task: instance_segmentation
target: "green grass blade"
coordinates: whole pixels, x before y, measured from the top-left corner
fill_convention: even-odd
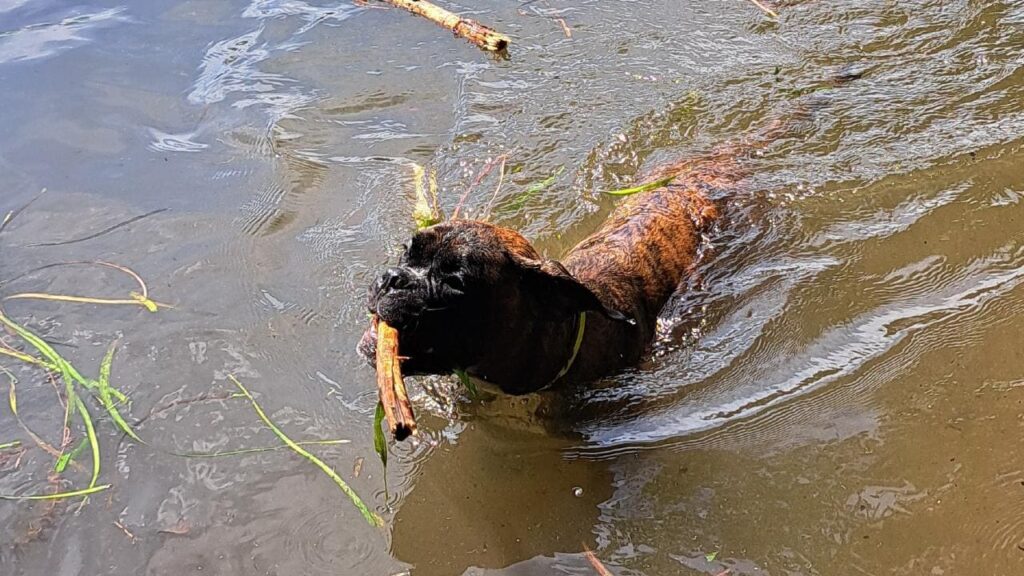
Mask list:
[[[459,378],[460,382],[467,390],[473,399],[477,399],[479,397],[478,390],[475,384],[464,370],[455,369],[454,374]]]
[[[11,441],[13,442],[9,442],[0,444],[0,450],[18,447],[18,446],[22,445],[20,441]]]
[[[169,452],[170,455],[186,458],[211,458],[233,456],[274,451],[290,448],[286,445],[244,449],[216,452]],[[335,440],[328,440],[306,441],[296,442],[297,445],[330,445],[347,444],[351,441],[343,439],[337,439]]]
[[[146,308],[149,312],[154,313],[158,312],[158,304],[152,300],[147,297],[134,291],[130,292],[130,296],[133,300],[137,302]]]
[[[382,464],[383,472],[383,480],[385,499],[389,499],[388,492],[387,473],[388,447],[386,437],[383,428],[383,423],[385,419],[385,412],[382,402],[378,401],[375,411],[373,436],[374,434],[374,448]]]
[[[370,525],[377,527],[383,526],[383,520],[375,513],[369,509],[361,499],[337,473],[329,466],[294,442],[272,422],[245,386],[233,375],[229,375],[230,380],[237,386],[242,394],[249,400],[258,416],[273,432],[277,437],[296,453],[305,458],[319,468],[336,483],[339,488],[345,493]]]
[[[557,178],[564,172],[564,166],[560,166],[552,175],[542,181],[533,183],[523,192],[515,197],[514,201],[508,207],[513,210],[518,210],[522,208],[530,198],[554,183]]]
[[[31,364],[37,365],[51,371],[59,372],[59,368],[55,365],[35,357],[2,347],[0,347],[0,355],[4,355]]]
[[[388,455],[387,442],[383,431],[382,424],[385,418],[385,412],[382,402],[378,402],[376,407],[374,421],[374,447],[386,474]]]
[[[18,411],[16,389],[17,380],[11,372],[0,365],[0,372],[4,373],[9,378],[9,391],[8,398],[11,411],[16,418],[18,417]]]
[[[54,470],[57,474],[61,474],[66,468],[71,459],[71,454],[66,452],[62,454],[56,461],[54,466]]]
[[[111,485],[107,484],[79,490],[52,494],[22,496],[0,495],[0,499],[5,500],[51,500],[71,498],[93,494],[110,488]]]
[[[609,191],[606,191],[605,194],[616,196],[626,196],[649,191],[666,186],[676,179],[676,175],[673,175],[645,184],[639,186]]]
[[[429,186],[430,195],[428,199],[427,189],[424,183],[426,176],[424,168],[414,162],[411,166],[413,173],[413,179],[416,199],[413,211],[413,219],[418,229],[423,229],[443,221],[443,216],[437,207],[437,195],[435,174],[431,171]]]
[[[80,373],[48,344],[35,334],[6,317],[1,311],[0,313],[0,322],[12,329],[17,335],[37,349],[41,355],[45,358],[61,373],[84,386],[91,389],[95,386],[95,383],[82,377]]]
[[[83,439],[72,451],[63,453],[55,463],[54,470],[58,474],[63,473],[67,466],[78,457],[88,444],[88,439]]]
[[[123,402],[126,401],[126,397],[121,393],[112,387],[109,383],[112,363],[117,344],[116,340],[108,350],[101,364],[99,380],[95,383],[101,403],[111,418],[120,429],[134,440],[141,443],[145,443],[135,432],[122,416],[116,407],[111,397],[115,395]]]
[[[100,471],[100,453],[98,440],[95,431],[92,419],[87,408],[81,398],[76,395],[67,399],[69,403],[73,402],[81,416],[86,429],[88,439],[92,454],[92,463],[93,461],[92,475],[88,489],[95,488]]]

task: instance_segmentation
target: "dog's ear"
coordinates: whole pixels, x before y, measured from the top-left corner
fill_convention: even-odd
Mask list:
[[[619,311],[605,305],[593,292],[574,277],[560,262],[510,253],[511,258],[523,272],[526,281],[534,284],[536,290],[559,308],[570,312],[597,311],[610,319],[632,323],[635,321]]]

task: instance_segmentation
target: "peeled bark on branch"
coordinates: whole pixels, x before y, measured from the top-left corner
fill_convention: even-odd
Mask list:
[[[398,345],[398,332],[382,320],[376,319],[377,336],[376,355],[377,385],[380,398],[389,427],[390,432],[396,441],[401,441],[416,433],[416,423],[401,372]]]
[[[461,17],[444,9],[424,0],[384,0],[385,2],[422,16],[440,25],[453,31],[457,36],[461,36],[488,51],[505,51],[511,42],[509,37],[473,20]]]

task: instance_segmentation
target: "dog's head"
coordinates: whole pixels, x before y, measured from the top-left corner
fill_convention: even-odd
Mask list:
[[[542,258],[523,236],[514,231],[478,221],[460,220],[431,226],[415,234],[397,266],[387,269],[369,289],[368,310],[400,331],[399,349],[403,358],[403,372],[410,374],[447,374],[458,368],[487,375],[486,367],[479,369],[489,359],[517,353],[528,348],[524,343],[540,334],[533,328],[541,323],[568,322],[581,311],[594,310],[613,318],[624,318],[620,313],[606,308],[594,293],[576,279],[558,262]],[[375,356],[376,334],[371,324],[359,345],[359,350],[369,361]]]

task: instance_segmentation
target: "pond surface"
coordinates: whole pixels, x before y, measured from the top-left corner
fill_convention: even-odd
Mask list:
[[[380,6],[295,0],[136,2],[0,0],[0,217],[39,197],[0,232],[0,295],[33,292],[126,298],[135,282],[117,270],[88,264],[34,270],[56,262],[105,261],[133,268],[167,310],[9,299],[4,312],[39,333],[83,372],[95,378],[106,349],[119,338],[111,382],[131,397],[130,418],[146,445],[123,438],[95,404],[104,491],[89,498],[54,502],[0,501],[0,574],[550,575],[594,573],[582,551],[587,547],[619,575],[1016,574],[1024,563],[1024,6],[1014,1],[798,1],[782,3],[775,22],[747,1],[485,1],[448,4],[512,35],[511,58],[494,59],[425,20]],[[436,171],[443,207],[450,213],[465,194],[464,212],[519,229],[553,257],[598,227],[615,202],[600,191],[632,185],[658,163],[699,156],[800,109],[813,111],[767,148],[740,159],[749,176],[719,197],[724,218],[707,240],[699,276],[666,310],[655,351],[639,368],[559,398],[469,397],[446,377],[413,384],[422,440],[393,447],[385,482],[373,449],[374,375],[354,351],[366,322],[365,285],[397,255],[412,229],[413,162]],[[0,443],[19,440],[22,447],[0,451],[0,494],[32,494],[89,485],[88,449],[56,480],[53,460],[2,405]],[[246,383],[277,424],[296,440],[345,439],[348,443],[312,447],[387,521],[385,530],[371,528],[327,476],[287,450],[207,459],[169,454],[275,446],[277,441],[227,379],[231,373]],[[21,422],[48,443],[61,446],[63,410],[45,374],[0,356],[15,377]],[[67,451],[85,436],[73,419]],[[538,416],[537,407],[554,402],[560,417]],[[840,86],[831,79],[852,72],[863,78]]]

